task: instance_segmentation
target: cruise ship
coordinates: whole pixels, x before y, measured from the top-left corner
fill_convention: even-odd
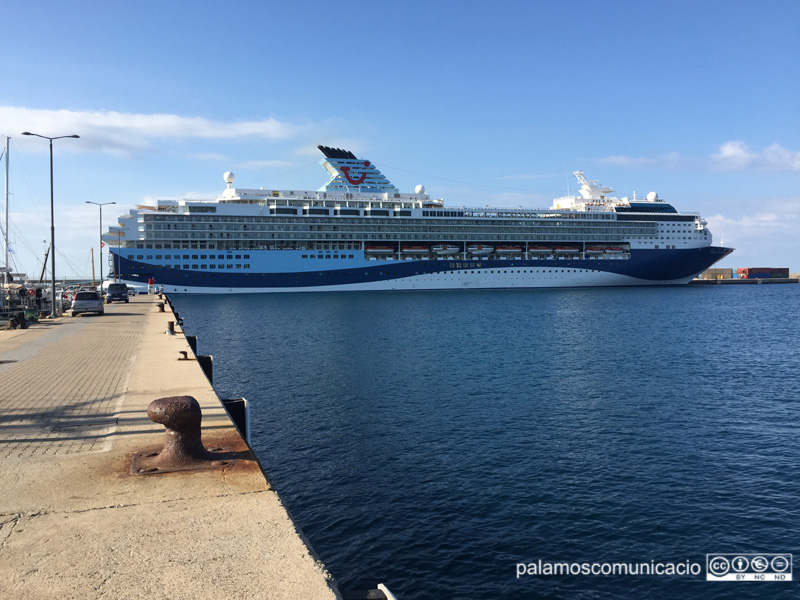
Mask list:
[[[150,283],[171,294],[402,290],[496,289],[597,286],[682,285],[733,251],[713,244],[706,221],[697,214],[680,212],[652,192],[644,198],[614,198],[612,189],[585,178],[580,170],[574,173],[581,186],[578,195],[556,198],[549,209],[449,207],[440,199],[431,199],[420,184],[413,193],[402,193],[370,162],[340,148],[318,146],[325,158],[320,161],[331,177],[318,191],[235,188],[233,172],[223,174],[227,188],[214,200],[158,200],[152,205],[141,205],[123,217],[102,237],[111,247],[110,261],[114,278],[134,284]]]

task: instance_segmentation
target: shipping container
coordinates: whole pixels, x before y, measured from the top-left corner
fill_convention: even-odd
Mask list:
[[[754,267],[747,268],[737,268],[737,276],[742,279],[767,279],[779,277],[782,278],[788,278],[789,268]]]
[[[703,272],[700,276],[701,279],[728,279],[732,278],[733,273],[733,269],[729,268],[710,268]]]

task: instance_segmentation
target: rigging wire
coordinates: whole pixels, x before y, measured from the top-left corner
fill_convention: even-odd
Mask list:
[[[9,260],[17,273],[26,273],[32,277],[41,272],[43,260],[40,256],[40,252],[32,247],[27,238],[9,216],[9,223],[6,224],[10,247]],[[32,182],[33,180],[25,162],[26,153],[20,151],[11,137],[9,146],[14,149],[15,163],[15,171],[19,175],[10,182],[9,197],[19,195],[10,188],[17,179],[21,179],[25,190],[24,196],[32,200],[26,204],[25,209],[38,221],[42,223],[49,223],[50,218],[49,209],[49,200],[44,202],[41,195]],[[35,273],[26,269],[15,247],[24,249],[33,257],[38,257]],[[74,275],[80,277],[80,273],[73,262],[57,247],[56,251],[62,261],[73,271]],[[12,242],[12,232],[14,240]]]
[[[268,180],[275,180],[305,169],[318,164],[318,161],[314,161],[307,164],[285,172],[273,176]],[[265,179],[251,183],[245,183],[243,187],[259,186],[269,181]]]
[[[262,187],[268,181],[274,180],[308,168],[319,163],[316,161],[279,174],[272,176],[268,179],[259,180],[252,182],[242,182],[238,187],[245,189],[253,189],[257,187]],[[207,195],[214,195],[218,194],[218,190],[203,190],[205,191],[191,192],[192,194]]]
[[[392,166],[385,163],[372,163],[382,168],[387,168],[421,177],[435,179],[452,183],[457,183],[463,185],[493,189],[526,192],[532,194],[537,194],[542,192],[526,188],[517,188],[513,187],[484,184],[446,178],[434,175],[423,174]],[[547,175],[542,178],[549,178],[556,177],[556,175]]]

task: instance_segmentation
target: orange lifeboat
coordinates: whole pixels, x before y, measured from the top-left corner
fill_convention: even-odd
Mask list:
[[[401,249],[402,253],[406,254],[415,255],[429,254],[430,248],[424,245],[403,245]]]
[[[452,244],[439,244],[432,246],[431,250],[438,255],[451,255],[456,254],[460,252],[460,247],[456,245]]]
[[[468,253],[475,255],[486,255],[490,254],[494,251],[494,247],[489,245],[481,244],[472,244],[468,245],[466,249]]]
[[[382,255],[393,254],[395,251],[392,246],[382,245],[365,245],[365,252],[368,254],[378,255]]]
[[[498,245],[496,249],[496,253],[501,255],[505,255],[518,254],[522,252],[522,247],[518,245]]]

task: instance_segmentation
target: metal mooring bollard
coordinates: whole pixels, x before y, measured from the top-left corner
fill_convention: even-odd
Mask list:
[[[186,351],[179,351],[180,357],[179,356],[178,360],[184,360],[182,361],[188,360],[188,352]]]
[[[235,462],[230,454],[219,448],[209,450],[204,447],[201,440],[201,427],[202,413],[198,403],[192,396],[175,396],[157,399],[149,404],[147,414],[151,421],[165,425],[166,430],[164,447],[160,452],[138,453],[134,457],[131,467],[132,474],[148,474],[192,470],[202,470],[230,466]]]
[[[174,326],[174,321],[168,321],[168,327],[166,333],[170,335],[174,335],[175,331]]]
[[[157,305],[159,312],[165,312],[165,306],[163,302],[158,302]]]

